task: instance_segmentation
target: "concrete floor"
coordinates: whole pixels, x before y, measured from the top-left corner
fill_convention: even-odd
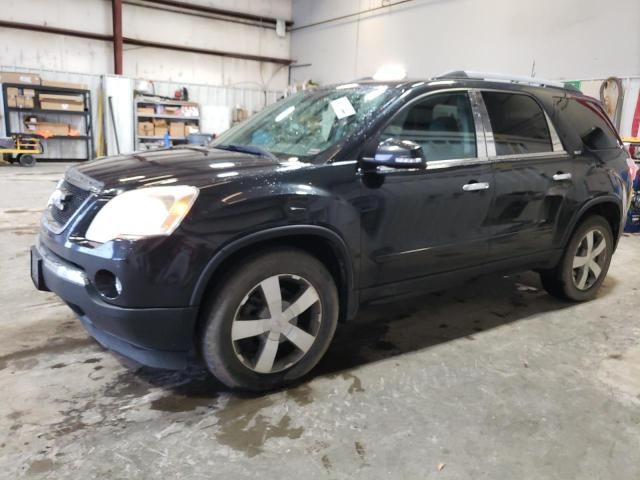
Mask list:
[[[0,300],[2,333],[0,340],[0,478],[62,478],[271,478],[464,479],[640,479],[640,257],[640,237],[624,236],[598,300],[582,305],[563,304],[542,292],[535,274],[491,278],[453,290],[363,312],[354,324],[341,327],[330,351],[319,367],[300,386],[265,396],[242,396],[225,392],[200,369],[177,373],[127,367],[89,338],[73,315],[53,294],[34,291],[29,278],[28,249],[36,234],[39,213],[65,166],[43,163],[32,170],[0,165]]]

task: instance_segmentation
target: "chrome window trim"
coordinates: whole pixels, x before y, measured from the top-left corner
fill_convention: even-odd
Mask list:
[[[480,92],[476,89],[469,89],[467,92],[471,106],[473,119],[475,128],[476,140],[476,146],[477,150],[476,155],[477,159],[484,161],[488,160],[487,134],[484,125],[484,118],[482,112],[483,104]]]
[[[480,115],[485,138],[486,154],[489,159],[496,156],[496,148],[495,141],[490,120],[482,94],[482,89],[472,89],[477,100],[478,108]]]
[[[496,163],[500,161],[515,160],[538,159],[552,158],[555,159],[563,157],[568,157],[569,153],[563,150],[560,152],[553,151],[547,152],[540,152],[521,154],[497,155],[489,159],[492,163]]]
[[[441,160],[437,160],[431,161],[427,160],[426,165],[426,170],[434,170],[464,166],[483,165],[490,163],[490,161],[486,158],[478,158],[470,157],[468,158],[449,159]]]
[[[546,119],[552,143],[552,148],[554,152],[564,152],[565,150],[563,145],[560,139],[556,129],[547,112],[543,109],[544,114]]]

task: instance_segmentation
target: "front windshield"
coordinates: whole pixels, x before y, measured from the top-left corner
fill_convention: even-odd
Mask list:
[[[238,126],[226,132],[213,142],[212,146],[222,148],[230,146],[254,146],[282,158],[294,157],[303,161],[310,161],[316,156],[362,128],[378,109],[390,99],[393,89],[383,85],[364,85],[351,84],[337,87],[332,89],[298,93],[277,103]]]

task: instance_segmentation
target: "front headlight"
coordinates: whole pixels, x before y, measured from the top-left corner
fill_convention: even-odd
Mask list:
[[[178,226],[189,211],[198,195],[199,191],[196,187],[188,186],[162,186],[156,187],[143,188],[122,193],[109,201],[98,213],[91,223],[86,233],[86,239],[102,243],[118,238],[136,239],[144,237],[160,235],[170,235]]]

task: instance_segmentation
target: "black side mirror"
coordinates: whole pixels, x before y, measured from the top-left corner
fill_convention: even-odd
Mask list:
[[[392,168],[407,168],[411,169],[420,168],[426,168],[426,159],[422,147],[418,144],[409,140],[402,140],[394,138],[389,138],[379,142],[374,158],[364,158],[363,160],[367,165],[372,167],[379,166],[384,166]]]

